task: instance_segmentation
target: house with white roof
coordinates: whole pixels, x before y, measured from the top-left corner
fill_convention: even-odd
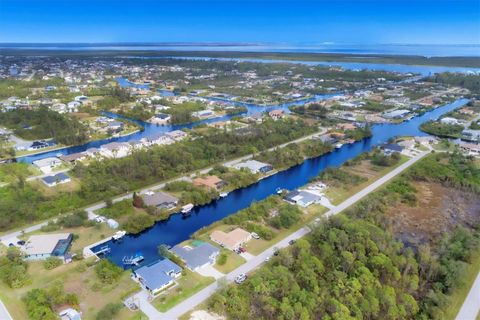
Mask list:
[[[33,161],[32,163],[37,167],[44,173],[50,173],[54,170],[53,169],[61,165],[62,161],[59,158],[55,157],[50,157],[46,158]]]

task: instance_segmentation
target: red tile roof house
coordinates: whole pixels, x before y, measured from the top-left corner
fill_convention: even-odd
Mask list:
[[[272,119],[277,120],[278,120],[284,117],[285,114],[283,110],[273,110],[269,112],[269,115]]]

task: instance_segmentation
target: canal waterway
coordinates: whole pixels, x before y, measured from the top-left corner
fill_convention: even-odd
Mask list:
[[[173,215],[167,220],[158,222],[152,227],[137,235],[127,235],[119,242],[110,241],[92,250],[94,251],[107,244],[112,250],[106,257],[118,265],[123,266],[122,260],[126,256],[132,256],[140,252],[145,258],[144,264],[160,259],[157,247],[162,244],[173,246],[188,239],[193,233],[221,219],[249,206],[256,201],[260,201],[275,193],[277,188],[295,189],[304,185],[328,167],[336,167],[364,152],[371,151],[374,147],[386,142],[391,138],[397,136],[425,136],[426,134],[419,130],[419,126],[426,121],[438,118],[443,114],[465,105],[469,101],[465,99],[460,99],[456,101],[438,108],[399,124],[381,124],[372,126],[372,137],[347,145],[321,156],[307,160],[301,164],[263,179],[252,185],[229,193],[227,197],[219,199],[207,205],[194,208],[190,216],[185,217],[178,213]]]

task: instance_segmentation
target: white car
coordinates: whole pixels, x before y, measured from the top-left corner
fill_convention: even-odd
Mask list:
[[[251,234],[252,238],[256,239],[260,239],[260,237],[257,233],[253,232]]]
[[[247,278],[247,275],[243,273],[239,275],[235,278],[234,282],[235,280],[235,283],[240,284],[244,282]]]

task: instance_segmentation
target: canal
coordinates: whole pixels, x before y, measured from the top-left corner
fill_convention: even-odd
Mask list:
[[[465,105],[469,100],[461,99],[438,108],[400,124],[381,124],[372,126],[372,137],[352,144],[348,144],[325,155],[307,160],[301,164],[261,180],[253,185],[229,193],[227,197],[214,201],[207,205],[194,208],[190,216],[185,217],[178,213],[173,215],[167,220],[158,222],[152,227],[137,235],[127,235],[119,242],[110,241],[106,244],[111,248],[111,252],[106,257],[121,267],[124,256],[130,256],[140,253],[145,257],[144,264],[160,259],[157,248],[162,244],[173,246],[189,238],[194,232],[242,209],[249,207],[253,202],[262,200],[275,193],[277,188],[285,188],[291,190],[304,185],[328,167],[338,167],[346,161],[383,143],[396,136],[425,136],[423,132],[419,130],[419,125],[426,121],[435,119],[445,113]],[[93,248],[94,253],[98,248]]]

